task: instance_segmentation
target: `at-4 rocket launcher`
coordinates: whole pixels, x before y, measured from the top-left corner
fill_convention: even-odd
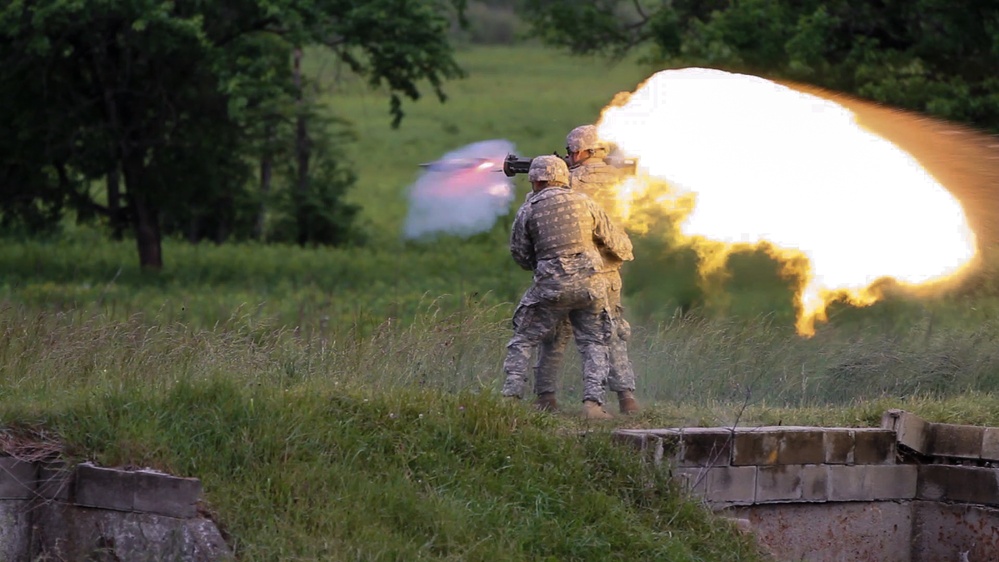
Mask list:
[[[503,163],[502,170],[507,177],[512,177],[518,174],[524,174],[528,173],[533,158],[522,158],[510,153],[505,159]],[[635,175],[637,167],[637,160],[633,158],[622,158],[614,156],[604,157],[604,161],[609,165],[619,169],[624,175]],[[567,156],[561,156],[556,152],[552,153],[565,161],[568,167],[572,168]]]

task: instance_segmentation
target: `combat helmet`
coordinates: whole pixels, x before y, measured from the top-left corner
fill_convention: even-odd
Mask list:
[[[570,152],[577,152],[585,150],[590,150],[607,149],[607,144],[600,140],[596,125],[583,125],[575,128],[569,132],[566,138],[567,150]]]
[[[529,181],[548,181],[550,185],[554,185],[569,186],[569,173],[567,165],[563,159],[553,155],[543,155],[534,158],[531,162],[528,174]]]

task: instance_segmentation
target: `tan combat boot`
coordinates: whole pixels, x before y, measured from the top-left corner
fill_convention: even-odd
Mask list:
[[[626,391],[618,391],[619,410],[621,414],[628,415],[636,413],[640,410],[640,404],[634,396],[632,391]]]
[[[540,411],[551,412],[558,412],[558,407],[556,397],[554,392],[546,392],[538,395],[534,403],[535,408]]]
[[[583,402],[583,417],[592,420],[608,420],[614,417],[604,409],[602,405],[594,401],[587,400]]]

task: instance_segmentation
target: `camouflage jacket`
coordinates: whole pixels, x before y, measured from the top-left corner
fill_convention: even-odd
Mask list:
[[[570,187],[574,190],[584,193],[599,204],[607,213],[613,213],[617,187],[623,179],[619,170],[598,157],[592,157],[570,169]]]
[[[514,260],[523,268],[533,271],[535,283],[562,283],[617,269],[622,261],[633,260],[632,243],[625,232],[613,224],[605,212],[586,195],[563,187],[549,187],[531,195],[518,211],[511,230],[510,249]]]

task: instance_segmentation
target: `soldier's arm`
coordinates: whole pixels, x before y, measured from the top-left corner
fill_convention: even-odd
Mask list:
[[[516,263],[524,269],[533,271],[536,264],[536,257],[534,251],[534,246],[527,229],[528,208],[529,204],[525,203],[518,211],[515,217],[513,225],[511,229],[510,248],[511,254]]]
[[[634,259],[632,242],[624,230],[614,224],[604,210],[591,200],[587,202],[593,215],[595,224],[594,231],[594,239],[603,251],[622,261],[630,261]]]

